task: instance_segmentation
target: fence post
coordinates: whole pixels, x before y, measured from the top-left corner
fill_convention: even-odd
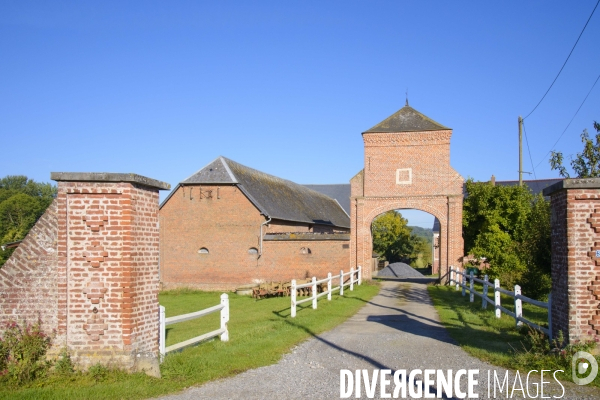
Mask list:
[[[350,291],[353,291],[354,281],[354,272],[355,272],[353,268],[351,268],[350,273]]]
[[[551,292],[548,297],[548,322],[549,338],[550,342],[553,338],[552,321],[552,299]]]
[[[466,282],[465,284],[466,278],[466,274],[464,270],[462,271],[461,272],[461,280],[462,292],[462,296],[465,296],[466,294]]]
[[[522,317],[522,300],[517,297],[521,295],[521,288],[519,285],[515,285],[514,290],[515,310],[516,322],[516,326],[519,327],[523,325],[523,322],[518,319]]]
[[[159,345],[160,361],[162,361],[165,355],[166,350],[166,327],[165,306],[159,306]]]
[[[224,307],[220,310],[221,322],[221,329],[226,329],[220,336],[221,341],[225,342],[229,340],[228,326],[229,316],[229,303],[228,294],[224,293],[220,296],[221,300],[221,303]]]
[[[328,275],[327,288],[328,293],[327,297],[328,301],[331,301],[332,295],[332,275],[329,271]]]
[[[312,307],[313,309],[317,309],[317,292],[316,277],[313,276],[312,281]]]
[[[362,268],[359,264],[358,269],[358,285],[361,285],[362,281]]]
[[[455,267],[451,266],[450,267],[450,275],[449,284],[452,285],[452,283],[454,280],[454,272],[453,268]]]
[[[483,293],[482,300],[482,309],[487,309],[487,308],[488,300],[487,302],[488,296],[488,287],[489,281],[487,273],[484,277]]]
[[[500,292],[496,289],[500,287],[500,284],[499,279],[495,279],[494,284],[494,289],[495,309],[495,314],[497,319],[501,318],[501,312],[500,308],[501,304],[501,299]]]
[[[296,281],[295,279],[291,281],[291,316],[293,319],[296,315],[296,300],[297,292],[296,285]]]
[[[343,296],[344,282],[344,275],[343,270],[340,270],[340,295]]]
[[[459,269],[458,266],[455,270],[455,285],[456,283],[455,290],[458,291],[459,289],[459,280],[458,276],[459,272]]]
[[[470,274],[470,302],[474,302],[474,292],[473,294],[474,288],[474,273],[471,269]]]

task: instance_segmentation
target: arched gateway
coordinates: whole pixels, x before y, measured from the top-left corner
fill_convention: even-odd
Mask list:
[[[397,209],[418,209],[434,215],[440,221],[439,260],[439,269],[433,272],[445,277],[449,265],[456,265],[463,255],[462,223],[463,179],[450,165],[450,141],[452,130],[432,120],[409,106],[407,101],[406,106],[374,127],[362,133],[365,153],[364,162],[364,169],[351,179],[351,266],[370,266],[372,251],[371,223],[375,217],[384,212]],[[367,278],[371,276],[371,268],[365,268],[364,274]]]

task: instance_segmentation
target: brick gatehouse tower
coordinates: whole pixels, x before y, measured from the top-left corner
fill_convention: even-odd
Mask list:
[[[439,258],[439,267],[434,273],[439,273],[443,279],[447,273],[449,265],[457,265],[463,255],[462,223],[463,177],[450,166],[450,140],[453,130],[436,122],[409,106],[407,101],[403,108],[372,128],[362,133],[364,144],[364,169],[351,179],[351,266],[371,266],[372,246],[371,224],[375,217],[389,210],[404,209],[415,209],[424,211],[436,217],[440,223]],[[365,277],[369,278],[372,274],[370,268],[365,268]]]

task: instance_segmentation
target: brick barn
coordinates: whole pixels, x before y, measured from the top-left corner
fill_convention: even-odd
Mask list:
[[[177,185],[161,205],[159,213],[160,235],[160,279],[164,288],[187,287],[215,290],[232,290],[240,286],[267,281],[281,281],[315,276],[324,277],[328,272],[337,273],[342,269],[348,271],[349,265],[350,217],[337,200],[310,188],[245,166],[224,157],[219,157]],[[335,190],[335,185],[313,185],[324,192]]]

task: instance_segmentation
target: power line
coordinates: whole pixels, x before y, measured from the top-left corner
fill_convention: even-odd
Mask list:
[[[529,155],[531,165],[533,170],[534,177],[537,181],[537,177],[535,172],[535,168],[533,165],[533,163],[531,155],[530,148],[528,143],[528,139],[524,122],[523,123],[523,128],[525,135],[526,142],[527,148]]]
[[[555,148],[558,143],[569,127],[578,113],[589,96],[593,90],[595,86],[600,79],[600,75],[598,75],[598,76],[582,102],[571,119],[566,127],[558,138],[554,144],[551,149],[544,157],[535,167],[536,169],[545,159]]]
[[[594,8],[582,30],[579,36],[569,54],[555,78],[548,89],[532,111],[528,114],[523,119],[527,118],[534,112],[544,99],[556,81],[567,63],[574,50],[587,26],[600,2],[599,0]]]

